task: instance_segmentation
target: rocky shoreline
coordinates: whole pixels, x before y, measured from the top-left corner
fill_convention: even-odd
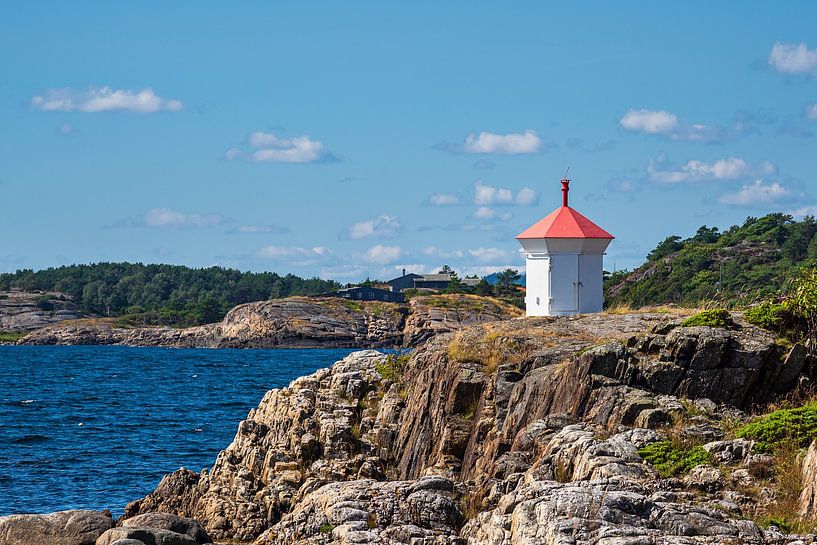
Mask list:
[[[809,388],[813,364],[800,345],[783,345],[771,334],[739,320],[734,328],[681,327],[681,320],[660,314],[601,315],[493,321],[467,326],[431,337],[409,357],[386,356],[374,350],[356,351],[334,365],[269,392],[239,425],[235,438],[210,468],[198,473],[183,468],[164,477],[154,492],[129,504],[116,524],[108,514],[83,513],[0,517],[0,544],[11,545],[34,543],[117,545],[220,543],[291,544],[403,543],[408,544],[572,545],[811,544],[817,536],[790,534],[776,522],[761,524],[761,516],[771,510],[786,485],[774,476],[774,460],[751,440],[734,436],[734,424],[749,421],[748,410]],[[702,458],[683,474],[665,474],[645,458],[645,448],[666,443],[693,444]],[[817,484],[817,448],[813,444],[803,464],[800,516],[813,518]]]
[[[393,303],[348,301],[344,299],[296,297],[245,304],[234,307],[220,323],[182,329],[162,327],[125,328],[116,326],[113,320],[96,319],[68,320],[32,331],[16,343],[23,345],[114,345],[192,348],[367,348],[413,346],[437,334],[452,331],[468,325],[512,318],[522,314],[519,309],[492,298],[463,295],[435,295],[414,298],[406,306]]]

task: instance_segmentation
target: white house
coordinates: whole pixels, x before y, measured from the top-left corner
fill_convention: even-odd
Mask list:
[[[517,236],[526,259],[526,316],[558,316],[597,312],[603,309],[603,254],[614,237],[568,205],[569,180],[562,179],[562,206]]]

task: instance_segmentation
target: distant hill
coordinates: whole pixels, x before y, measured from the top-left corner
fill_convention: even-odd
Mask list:
[[[815,263],[817,259],[817,222],[811,215],[797,222],[789,215],[777,213],[758,218],[749,217],[741,226],[734,226],[721,233],[717,228],[702,226],[693,237],[683,239],[678,236],[669,236],[648,254],[646,263],[632,271],[622,271],[608,275],[605,281],[607,305],[627,304],[635,307],[673,303],[693,305],[702,301],[716,299],[727,305],[747,303],[779,290],[798,268]]]
[[[82,313],[101,316],[128,316],[135,325],[153,325],[157,324],[187,326],[216,322],[222,319],[228,310],[239,304],[298,295],[313,295],[340,288],[338,283],[317,278],[305,279],[289,274],[282,276],[275,273],[254,273],[216,267],[198,269],[173,265],[130,263],[95,263],[97,264],[63,266],[39,271],[25,270],[0,275],[0,291],[18,290],[26,292],[59,292],[68,296]]]

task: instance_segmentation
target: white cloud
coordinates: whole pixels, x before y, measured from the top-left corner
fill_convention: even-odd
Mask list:
[[[792,210],[786,213],[798,219],[801,219],[806,216],[817,216],[817,205],[809,205]]]
[[[429,197],[428,202],[429,204],[435,206],[450,206],[457,205],[461,203],[460,199],[457,195],[447,194],[433,194]]]
[[[507,205],[530,206],[538,203],[538,195],[533,189],[525,187],[520,189],[515,195],[511,189],[494,187],[483,183],[482,181],[477,181],[474,185],[475,196],[474,197],[474,203],[483,206]]]
[[[497,219],[502,221],[506,221],[512,217],[511,213],[507,211],[500,213],[494,209],[486,206],[481,206],[473,213],[472,217],[476,219],[485,221],[490,220]]]
[[[115,89],[105,86],[98,88],[90,88],[86,91],[80,92],[67,88],[46,90],[43,94],[32,97],[31,102],[32,106],[43,111],[76,111],[90,113],[110,111],[127,111],[141,113],[152,113],[162,111],[177,111],[182,109],[183,105],[181,101],[174,99],[167,99],[160,97],[149,87],[138,91],[123,89]]]
[[[755,175],[770,174],[776,170],[773,164],[765,162],[758,167],[753,166],[742,158],[730,157],[710,162],[691,160],[684,165],[676,166],[667,164],[666,157],[661,157],[651,160],[648,166],[648,176],[651,181],[660,183],[673,184],[689,182],[704,181],[736,180]]]
[[[74,126],[68,123],[62,123],[56,130],[58,135],[62,136],[66,136],[72,134],[76,132],[76,130]]]
[[[804,117],[809,120],[817,120],[817,103],[812,103],[807,105],[804,109]]]
[[[229,160],[245,158],[255,162],[296,163],[311,163],[329,160],[333,158],[321,140],[313,140],[307,135],[296,137],[281,137],[274,134],[260,131],[256,131],[247,136],[246,149],[235,147],[229,148],[225,153],[225,158]]]
[[[364,255],[365,260],[371,263],[384,265],[395,262],[400,259],[402,255],[402,249],[398,246],[392,246],[376,245],[369,248]]]
[[[156,208],[148,211],[142,220],[141,224],[148,227],[161,228],[176,228],[180,229],[191,228],[211,227],[221,225],[224,221],[223,217],[218,214],[189,214],[180,212],[167,208]],[[134,222],[138,224],[141,222]]]
[[[355,223],[348,228],[348,238],[355,240],[374,237],[387,237],[395,235],[402,227],[398,220],[395,216],[382,215],[376,218]]]
[[[469,255],[476,259],[477,261],[485,263],[490,262],[494,262],[502,259],[506,259],[508,255],[507,251],[496,248],[489,248],[482,247],[468,250]]]
[[[333,256],[332,252],[328,247],[319,246],[308,248],[293,246],[265,246],[257,251],[254,255],[258,258],[266,259],[278,262],[283,262],[295,266],[311,266],[325,262]]]
[[[768,59],[769,65],[779,72],[787,74],[817,74],[817,48],[809,50],[806,44],[802,42],[798,44],[777,42],[773,46]]]
[[[687,124],[680,122],[678,116],[671,112],[663,110],[631,109],[618,121],[625,130],[663,136],[672,140],[705,143],[721,143],[733,140],[757,130],[754,120],[744,112],[738,112],[733,122],[728,126],[699,123]]]
[[[534,190],[530,188],[524,187],[517,192],[515,199],[515,204],[522,206],[530,206],[534,205],[538,203],[538,195]]]
[[[747,206],[763,204],[772,204],[791,200],[794,196],[792,192],[777,182],[766,183],[762,180],[757,180],[749,185],[743,185],[739,191],[722,195],[718,200],[719,203],[728,205]]]
[[[631,131],[643,132],[651,134],[669,133],[678,127],[678,119],[676,115],[670,112],[663,110],[631,109],[619,120],[620,125],[625,129]]]
[[[506,154],[506,155],[535,153],[539,151],[542,145],[542,141],[535,131],[531,130],[527,130],[523,133],[496,134],[482,131],[478,135],[470,134],[467,136],[462,148],[463,152],[477,154]]]

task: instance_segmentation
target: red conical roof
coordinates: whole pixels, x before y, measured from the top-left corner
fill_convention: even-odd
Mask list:
[[[615,237],[569,206],[562,206],[518,235],[516,239],[555,238],[591,238],[612,239]]]
[[[547,216],[518,235],[516,239],[559,238],[583,238],[614,239],[612,235],[575,210],[568,206],[568,200],[569,180],[562,179],[563,205],[555,210]]]

